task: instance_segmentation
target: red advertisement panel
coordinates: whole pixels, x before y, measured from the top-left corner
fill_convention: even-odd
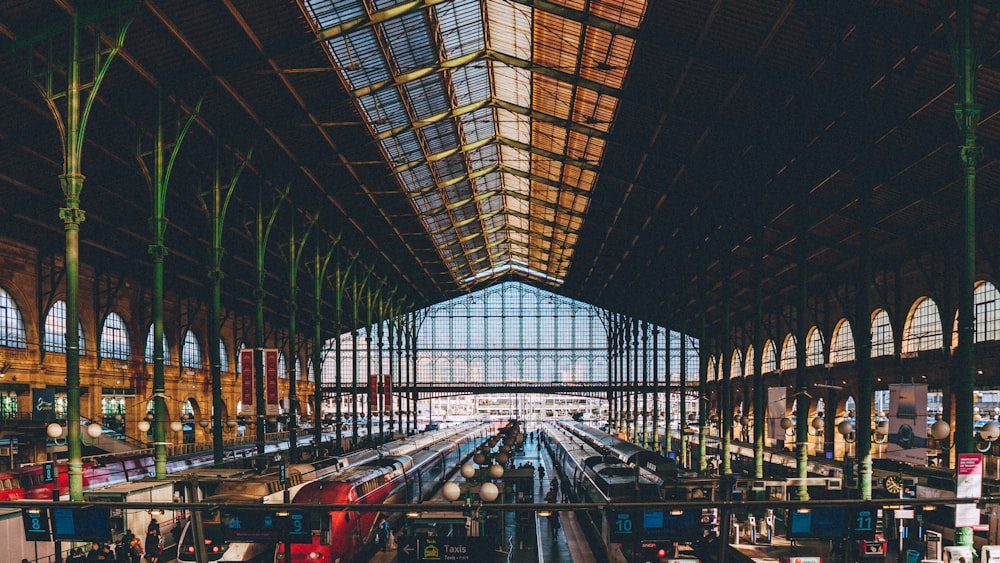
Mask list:
[[[263,352],[264,358],[264,362],[266,409],[266,414],[270,416],[278,414],[278,405],[279,401],[278,390],[278,350],[274,349],[265,349]]]
[[[239,358],[241,374],[241,400],[242,412],[239,414],[253,414],[254,392],[254,365],[253,350],[247,349],[241,349]]]
[[[369,375],[368,390],[368,395],[369,411],[378,411],[378,384],[380,375],[373,374]]]

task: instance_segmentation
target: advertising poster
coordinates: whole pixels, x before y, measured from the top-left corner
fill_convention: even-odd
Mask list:
[[[55,413],[54,409],[55,401],[55,389],[45,388],[32,388],[32,420],[46,422],[50,422],[55,420]]]
[[[392,402],[392,382],[390,374],[384,374],[383,393],[383,411],[393,413]]]
[[[886,458],[925,466],[927,462],[927,384],[891,384],[889,386],[890,396],[889,400],[888,443],[886,449]]]
[[[263,351],[265,382],[265,394],[266,416],[276,416],[279,414],[278,373],[278,349],[266,349]]]
[[[253,350],[247,349],[241,349],[239,358],[241,374],[241,410],[240,415],[254,415],[254,377],[255,373],[254,354]]]
[[[767,411],[768,432],[771,439],[781,441],[786,439],[785,432],[780,423],[782,419],[786,417],[786,400],[789,393],[788,388],[784,387],[769,387],[767,397],[768,402]]]
[[[369,411],[372,412],[378,411],[379,381],[380,376],[376,374],[369,375],[368,388],[368,399]]]

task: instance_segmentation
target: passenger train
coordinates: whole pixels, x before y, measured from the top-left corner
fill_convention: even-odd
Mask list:
[[[301,488],[291,501],[295,504],[314,505],[370,505],[415,503],[427,498],[444,483],[450,473],[474,452],[476,442],[487,434],[488,425],[482,425],[470,430],[466,429],[434,443],[405,451],[403,447],[393,448],[374,459],[348,468],[330,477],[312,482]],[[332,563],[359,560],[373,549],[375,528],[381,514],[377,511],[358,511],[342,509],[315,514],[312,519],[312,544],[291,544],[290,563]],[[285,563],[284,553],[279,550],[275,560]]]

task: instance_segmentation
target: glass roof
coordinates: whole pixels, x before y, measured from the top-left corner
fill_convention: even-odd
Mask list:
[[[305,0],[307,11],[339,74],[360,110],[399,184],[456,281],[464,286],[497,275],[516,273],[550,285],[559,285],[566,275],[588,205],[634,47],[635,36],[646,10],[645,0],[534,0],[529,3],[507,0]]]

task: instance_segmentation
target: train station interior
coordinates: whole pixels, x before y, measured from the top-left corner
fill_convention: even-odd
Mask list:
[[[261,476],[279,465],[288,504],[289,468],[337,456],[339,472],[368,467],[364,451],[401,457],[399,475],[422,466],[416,443],[441,457],[482,455],[453,503],[486,486],[492,466],[532,470],[531,494],[510,474],[497,502],[547,503],[540,464],[566,488],[583,491],[583,481],[554,471],[574,466],[576,444],[634,469],[630,502],[649,503],[643,530],[677,529],[647,540],[622,535],[638,513],[614,512],[614,494],[564,499],[603,506],[605,521],[574,526],[580,511],[522,520],[515,506],[487,530],[523,541],[530,529],[592,546],[600,561],[786,559],[940,561],[1000,553],[1000,339],[1000,125],[1000,13],[986,0],[829,2],[757,0],[16,0],[0,6],[0,289],[0,511],[0,528],[29,490],[55,466],[53,498],[80,503],[122,466],[122,481],[165,480],[196,463],[233,464],[245,454]],[[698,541],[711,534],[713,546],[693,556],[680,547],[685,518],[702,509]],[[880,521],[862,534],[803,522],[861,517],[855,509]],[[0,557],[62,563],[64,554],[38,543]],[[176,485],[173,493],[141,502],[197,502],[209,489]],[[505,464],[471,446],[507,447]],[[454,447],[420,442],[440,431]],[[135,476],[123,459],[145,454]],[[570,549],[549,549],[548,560],[565,560]],[[371,528],[354,534],[371,543],[380,519]]]

